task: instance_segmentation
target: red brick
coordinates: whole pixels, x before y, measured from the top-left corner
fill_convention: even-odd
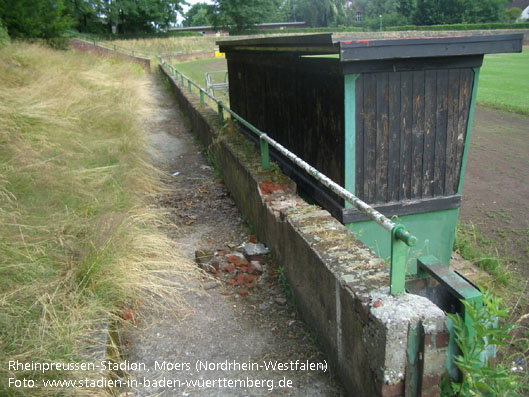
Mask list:
[[[381,388],[381,396],[385,397],[404,396],[404,382],[400,381],[399,383],[388,385],[390,384],[383,384]]]
[[[248,293],[248,291],[244,289],[242,289],[237,292],[242,296],[247,295]]]
[[[442,379],[442,375],[438,375],[434,376],[423,376],[422,379],[422,387],[423,389],[428,388],[435,387],[440,383]]]
[[[241,273],[239,273],[237,277],[237,280],[235,281],[235,285],[239,286],[243,284],[244,282],[244,277],[245,275]]]
[[[426,348],[443,348],[448,346],[449,340],[449,334],[447,333],[441,333],[439,334],[429,334],[425,335],[425,339],[424,343]]]
[[[434,387],[424,390],[424,388],[421,392],[421,397],[439,397],[441,396],[441,392],[439,387],[438,386],[434,386]]]
[[[250,275],[248,274],[244,276],[244,279],[245,283],[250,283],[255,280],[256,276],[254,275]]]
[[[227,264],[225,264],[220,267],[221,269],[226,271],[227,272],[231,272],[235,269],[235,265],[231,263]]]
[[[239,264],[241,260],[238,256],[234,255],[232,255],[228,257],[228,262],[230,263],[234,263],[232,264],[237,265]]]

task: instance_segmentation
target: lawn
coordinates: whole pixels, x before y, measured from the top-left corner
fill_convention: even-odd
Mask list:
[[[524,47],[524,52],[521,53],[497,54],[486,55],[480,75],[477,103],[483,105],[498,109],[529,115],[529,77],[527,73],[529,69],[529,47]]]
[[[225,58],[213,58],[209,59],[203,59],[181,63],[172,63],[177,69],[179,71],[201,86],[201,87],[206,88],[205,76],[206,72],[221,71],[227,71],[227,63]]]

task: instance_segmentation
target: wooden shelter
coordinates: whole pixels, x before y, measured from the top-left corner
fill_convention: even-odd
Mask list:
[[[218,42],[220,51],[226,53],[228,63],[230,102],[231,109],[304,160],[388,217],[398,216],[420,240],[409,258],[431,253],[448,265],[452,249],[462,192],[462,186],[480,69],[485,53],[521,52],[523,35],[519,34],[478,36],[361,40],[333,40],[331,33]],[[385,232],[292,164],[272,151],[272,156],[308,195],[327,209],[379,255],[384,258],[389,256],[389,239],[382,236]],[[410,260],[410,272],[415,272],[415,262]]]

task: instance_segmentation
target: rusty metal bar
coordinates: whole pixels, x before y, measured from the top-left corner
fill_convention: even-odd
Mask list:
[[[332,191],[340,197],[349,202],[360,211],[389,232],[395,228],[396,224],[388,218],[355,196],[307,163],[292,153],[280,144],[271,138],[266,134],[261,134],[260,139],[265,140],[283,155],[289,159]],[[414,246],[417,242],[417,238],[404,230],[396,234],[397,238],[405,243],[409,246]]]

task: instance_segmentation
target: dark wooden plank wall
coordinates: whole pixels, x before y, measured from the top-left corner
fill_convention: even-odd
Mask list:
[[[445,69],[392,72],[363,73],[357,81],[356,90],[357,121],[356,126],[356,195],[369,203],[384,203],[405,200],[417,200],[441,196],[449,196],[457,193],[461,167],[461,163],[466,133],[474,73],[471,68]]]
[[[343,74],[325,72],[325,68],[312,67],[313,60],[306,64],[300,58],[287,65],[284,60],[274,63],[268,58],[261,63],[259,58],[251,57],[234,57],[228,60],[230,90],[230,107],[234,111],[336,182],[344,186],[344,89]]]

